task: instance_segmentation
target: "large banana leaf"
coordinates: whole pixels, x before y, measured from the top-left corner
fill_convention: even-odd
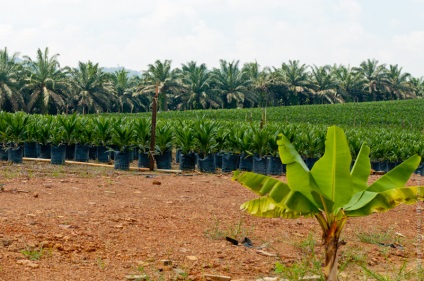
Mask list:
[[[283,164],[286,164],[286,176],[288,183],[288,185],[292,191],[297,191],[301,193],[310,201],[316,206],[323,211],[324,208],[322,203],[323,199],[320,195],[319,190],[314,180],[311,176],[310,172],[303,160],[294,147],[287,138],[283,134],[279,134],[277,141],[279,152],[280,158]]]
[[[420,187],[414,186],[412,187],[404,187],[387,190],[381,192],[363,191],[360,199],[353,205],[345,209],[345,214],[350,217],[360,217],[369,215],[373,213],[387,211],[403,203],[407,204],[411,204],[415,203],[418,199],[423,197],[421,193],[417,195],[418,190],[424,188]]]
[[[370,152],[370,148],[367,145],[363,144],[360,150],[356,159],[353,167],[351,171],[354,193],[360,192],[368,188],[368,179],[370,174],[371,168],[370,160],[369,156]]]
[[[350,172],[351,157],[349,148],[343,129],[333,126],[328,128],[325,145],[325,153],[316,163],[312,168],[311,173],[321,193],[333,203],[332,210],[327,211],[336,211],[346,205],[350,201],[352,196],[356,193],[354,190],[354,186]]]
[[[315,213],[303,213],[299,212],[286,208],[281,207],[274,204],[270,198],[266,197],[259,197],[261,198],[254,199],[246,202],[242,204],[240,208],[246,211],[250,214],[256,216],[263,217],[274,218],[278,217],[288,219],[293,219],[301,217],[301,216],[306,217],[312,217]]]
[[[259,215],[258,211],[267,211],[276,209],[272,205],[279,207],[278,213],[303,214],[315,213],[320,212],[316,205],[312,202],[302,193],[298,191],[293,191],[287,184],[268,176],[249,172],[236,172],[234,175],[233,180],[237,181],[248,188],[267,199],[269,201],[259,200],[252,200],[244,204],[243,208],[249,211],[253,211],[256,215]],[[267,207],[266,208],[265,204],[273,204]]]
[[[368,187],[367,191],[377,192],[381,192],[387,190],[404,186],[409,179],[412,173],[416,170],[420,163],[421,157],[417,155],[414,155],[396,167],[380,178]]]

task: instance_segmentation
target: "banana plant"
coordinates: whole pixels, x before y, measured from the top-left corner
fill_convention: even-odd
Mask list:
[[[278,140],[279,152],[282,163],[287,165],[287,184],[272,177],[246,172],[236,172],[233,179],[255,192],[262,197],[243,203],[240,208],[251,214],[262,217],[279,217],[284,218],[313,217],[317,219],[322,230],[322,237],[325,250],[325,259],[323,271],[325,280],[337,281],[339,237],[346,223],[348,217],[360,217],[389,210],[402,203],[411,204],[424,197],[424,187],[412,186],[405,187],[406,182],[420,163],[421,157],[416,154],[368,186],[368,180],[370,173],[370,161],[369,157],[370,149],[366,144],[362,145],[351,171],[351,157],[347,140],[343,130],[334,126],[328,129],[325,144],[325,152],[310,171],[294,147],[284,135],[280,134]]]

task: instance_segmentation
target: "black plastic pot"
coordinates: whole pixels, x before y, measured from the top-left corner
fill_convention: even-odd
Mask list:
[[[413,173],[418,174],[422,176],[424,176],[424,162],[421,162],[419,166],[415,171],[415,172]]]
[[[25,142],[24,145],[24,157],[32,158],[36,158],[38,157],[37,144],[36,142]]]
[[[6,149],[6,147],[5,149],[2,145],[0,148],[0,160],[5,161],[9,160],[8,159],[8,153]]]
[[[388,161],[384,161],[380,162],[380,170],[378,171],[381,171],[385,173],[386,173],[390,170],[389,169]]]
[[[131,152],[125,152],[115,151],[114,156],[114,169],[119,170],[129,170],[131,156]]]
[[[199,163],[199,168],[200,172],[213,173],[217,172],[216,171],[216,169],[215,158],[213,154],[209,154],[204,158],[200,158],[198,159]]]
[[[310,171],[314,165],[318,160],[320,158],[309,158],[309,157],[305,159],[305,163],[307,166]]]
[[[176,162],[176,163],[180,163],[181,151],[181,149],[177,149],[176,152],[176,160],[175,158]]]
[[[266,175],[267,173],[267,159],[263,157],[259,157],[255,156],[253,158],[253,172],[256,173]]]
[[[137,147],[132,150],[133,154],[133,160],[138,160],[139,158],[139,148]]]
[[[187,154],[180,153],[179,161],[177,163],[179,162],[179,169],[182,170],[193,170],[195,169],[196,161],[196,155],[195,153],[191,153]]]
[[[104,163],[108,163],[110,160],[110,152],[109,152],[107,147],[103,146],[98,146],[97,149],[97,158],[98,162]]]
[[[252,171],[253,169],[253,156],[251,155],[245,154],[247,153],[242,153],[240,156],[239,165],[239,169],[243,171]]]
[[[376,161],[371,161],[371,169],[373,169],[375,171],[380,171],[380,162]]]
[[[161,154],[154,155],[158,170],[159,169],[171,169],[172,167],[172,151],[170,150],[168,150]]]
[[[150,153],[146,152],[139,151],[138,156],[138,167],[141,168],[149,168],[150,163],[149,154]]]
[[[20,146],[16,148],[9,148],[8,151],[8,161],[17,164],[22,163],[23,153],[23,148],[24,147]]]
[[[77,144],[75,146],[75,161],[82,162],[88,162],[89,160],[89,151],[90,147],[89,145]]]
[[[67,143],[65,150],[66,148],[66,160],[74,160],[75,154],[75,144],[70,144],[68,145]]]
[[[270,175],[282,175],[284,172],[284,166],[281,161],[280,157],[276,156],[268,156],[267,161],[267,174]]]
[[[96,160],[97,158],[97,147],[93,145],[92,144],[89,148],[89,159],[92,160]]]
[[[38,157],[44,159],[50,159],[51,157],[51,146],[49,145],[43,145],[39,144],[38,146],[38,150],[39,152]]]
[[[217,168],[221,168],[222,166],[222,158],[224,154],[222,153],[216,153],[215,156],[215,163]]]
[[[222,160],[222,172],[231,172],[237,169],[239,165],[240,154],[233,154],[227,153],[223,155]]]
[[[61,145],[57,146],[56,145],[52,145],[51,148],[51,164],[57,165],[61,165],[65,163],[66,155],[66,147],[65,145]]]

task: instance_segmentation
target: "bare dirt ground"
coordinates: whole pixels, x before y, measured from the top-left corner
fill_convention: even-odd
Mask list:
[[[254,280],[268,276],[277,276],[274,272],[276,262],[288,265],[296,264],[304,255],[298,245],[311,237],[318,242],[315,249],[319,256],[323,249],[320,244],[320,228],[314,219],[303,219],[288,220],[255,218],[239,210],[239,206],[256,195],[230,179],[232,174],[175,174],[116,171],[112,169],[71,165],[55,166],[45,163],[25,162],[19,166],[1,162],[0,166],[0,182],[3,186],[0,197],[0,280],[125,280],[132,275],[145,275],[148,280],[207,280],[205,274],[228,276],[233,280]],[[422,216],[415,205],[399,207],[386,213],[348,220],[342,239],[348,243],[341,247],[341,263],[348,264],[341,276],[347,280],[364,280],[364,272],[354,261],[361,261],[371,270],[382,273],[395,273],[406,262],[406,270],[415,271],[420,262],[421,252],[424,248],[418,237],[422,230],[418,224]],[[362,234],[393,237],[394,248],[361,242],[357,236]],[[225,240],[225,236],[232,236],[240,240],[247,236],[252,242],[254,247],[236,246]],[[424,178],[415,175],[409,180],[409,185],[424,184]],[[419,280],[416,274],[409,280]]]

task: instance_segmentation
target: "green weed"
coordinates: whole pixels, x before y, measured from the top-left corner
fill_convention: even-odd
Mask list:
[[[247,227],[244,222],[242,217],[236,222],[226,227],[221,226],[220,221],[215,217],[213,221],[211,226],[204,232],[207,237],[214,240],[224,239],[226,237],[230,237],[237,240],[241,240],[245,237],[248,237],[253,231],[253,227]]]
[[[32,247],[28,247],[24,250],[19,251],[23,254],[23,255],[31,260],[36,261],[34,260],[39,260],[43,257],[44,253],[44,249],[41,247],[40,249],[30,248]]]

